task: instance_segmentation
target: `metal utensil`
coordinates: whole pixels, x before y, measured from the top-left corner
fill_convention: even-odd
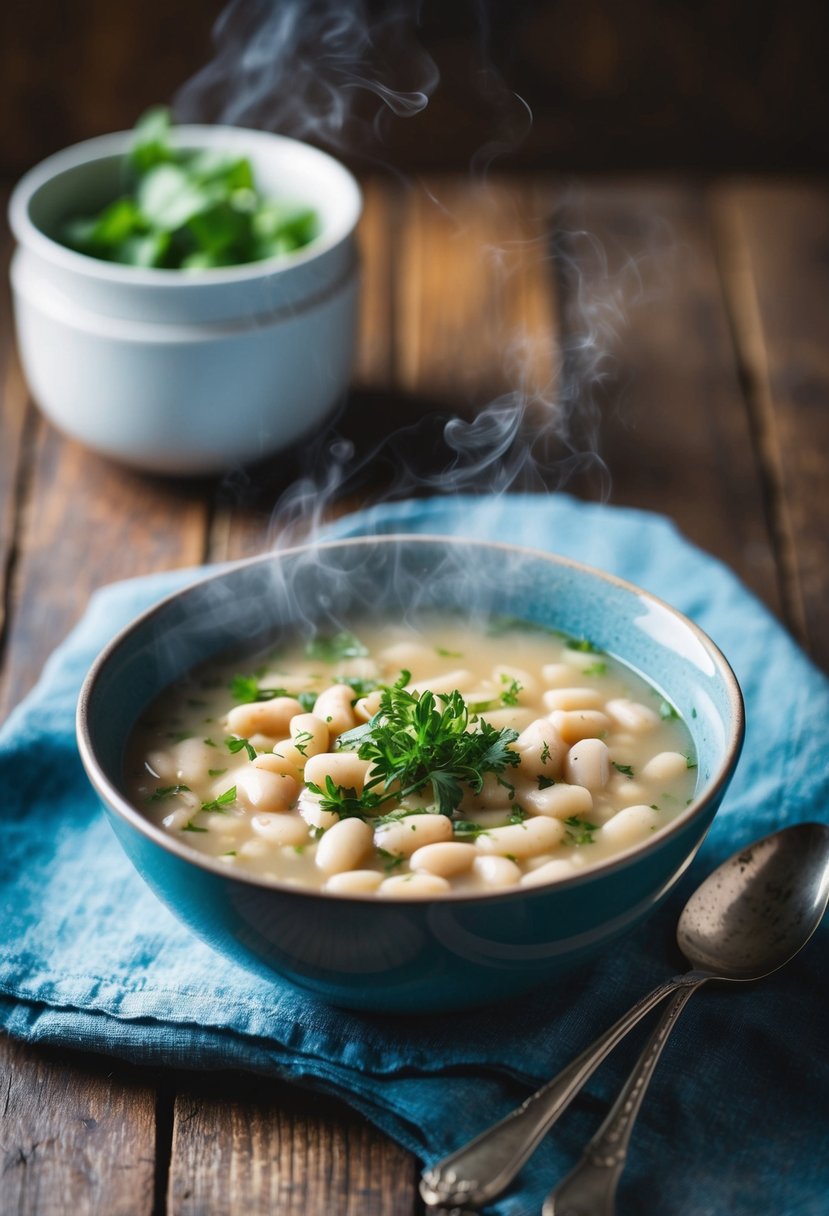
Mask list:
[[[671,992],[677,995],[645,1050],[619,1102],[598,1135],[599,1152],[580,1165],[548,1200],[545,1216],[604,1212],[592,1190],[578,1194],[577,1185],[595,1187],[611,1201],[624,1161],[628,1139],[645,1087],[669,1032],[689,996],[705,981],[749,982],[765,977],[789,961],[813,935],[829,902],[829,826],[810,822],[786,828],[742,849],[714,871],[691,896],[678,922],[677,944],[693,969],[655,988],[560,1073],[503,1120],[422,1174],[420,1190],[426,1205],[477,1208],[491,1201],[506,1188],[592,1073],[632,1027]],[[603,1134],[609,1135],[614,1150],[602,1156]],[[595,1165],[597,1156],[611,1164]]]

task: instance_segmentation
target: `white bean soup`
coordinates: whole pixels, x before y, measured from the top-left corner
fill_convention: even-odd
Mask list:
[[[676,712],[646,681],[587,642],[512,621],[495,621],[478,634],[457,618],[432,618],[416,626],[376,622],[302,644],[281,646],[242,664],[218,662],[197,670],[162,695],[142,717],[129,744],[126,779],[128,792],[141,811],[176,839],[233,870],[327,892],[397,898],[491,891],[555,882],[648,839],[687,806],[693,797],[697,770],[689,731]]]

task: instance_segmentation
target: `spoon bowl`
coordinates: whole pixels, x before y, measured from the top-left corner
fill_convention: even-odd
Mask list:
[[[829,827],[818,822],[792,826],[766,837],[734,855],[714,871],[690,897],[679,919],[676,940],[683,955],[695,968],[723,980],[753,981],[765,977],[785,964],[804,946],[819,924],[829,900]]]
[[[611,1211],[614,1188],[624,1164],[628,1139],[650,1075],[678,1015],[692,992],[711,979],[750,983],[779,969],[800,951],[817,929],[829,903],[829,826],[811,822],[785,828],[737,852],[707,877],[689,899],[678,921],[677,942],[693,969],[655,988],[559,1074],[504,1119],[422,1174],[421,1195],[428,1206],[484,1206],[504,1191],[581,1088],[614,1047],[651,1009],[673,992],[675,998],[639,1062],[625,1091],[588,1149],[583,1162],[547,1200],[545,1216],[568,1211],[574,1216]],[[587,1195],[586,1207],[578,1204]]]

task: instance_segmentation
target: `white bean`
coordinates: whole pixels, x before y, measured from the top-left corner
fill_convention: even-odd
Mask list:
[[[570,745],[590,737],[597,737],[607,732],[610,726],[610,722],[606,714],[598,710],[585,709],[572,711],[554,710],[550,715],[550,719],[564,741]]]
[[[507,887],[516,885],[520,882],[522,873],[518,865],[508,858],[494,855],[477,856],[473,864],[473,872],[486,885],[496,887]]]
[[[479,716],[492,726],[499,730],[506,728],[520,732],[527,728],[535,717],[534,711],[526,707],[517,706],[499,708],[487,711],[482,711]]]
[[[440,674],[436,673],[428,677],[418,679],[408,684],[407,689],[411,692],[422,693],[428,690],[436,694],[441,693],[450,693],[456,690],[463,692],[471,687],[475,680],[474,674],[466,669],[456,669],[449,672]]]
[[[334,826],[339,820],[339,816],[333,811],[323,809],[317,796],[307,790],[303,790],[300,794],[298,806],[299,813],[308,825],[320,829],[326,830]]]
[[[565,831],[564,826],[556,819],[541,816],[527,820],[523,823],[492,829],[477,838],[475,847],[484,853],[493,853],[514,858],[527,858],[550,850],[560,843]]]
[[[641,804],[627,807],[620,811],[605,823],[600,830],[600,838],[613,845],[617,849],[624,848],[645,839],[660,823],[659,813],[649,806]]]
[[[357,700],[353,708],[356,716],[360,722],[367,722],[379,711],[382,694],[382,690],[376,690]]]
[[[641,778],[645,781],[652,781],[660,784],[670,782],[688,772],[688,762],[686,756],[678,752],[666,751],[654,756],[643,765],[640,771]]]
[[[276,752],[268,751],[257,755],[250,763],[254,768],[270,772],[289,776],[295,780],[301,775],[302,765],[297,763],[298,757],[294,755],[292,745],[288,744],[275,744],[280,750]]]
[[[582,786],[592,791],[604,788],[607,784],[610,774],[610,764],[607,746],[601,739],[589,738],[576,743],[568,752],[564,767],[564,774],[566,781],[573,785]]]
[[[274,773],[250,764],[236,774],[236,784],[237,798],[250,807],[267,812],[284,810],[294,805],[299,791],[299,785],[295,778],[285,773]]]
[[[284,739],[277,742],[273,745],[272,754],[279,760],[284,762],[287,772],[301,777],[306,763],[306,757],[294,744],[290,739]]]
[[[536,698],[538,691],[538,679],[524,668],[501,664],[494,668],[492,677],[494,682],[501,690],[515,682],[521,687],[518,693],[519,700],[529,698]]]
[[[367,775],[371,765],[369,761],[363,760],[354,752],[343,751],[334,753],[324,752],[312,757],[305,766],[305,783],[317,785],[325,791],[327,777],[331,778],[335,785],[347,789],[353,789],[358,796],[362,793]]]
[[[328,750],[329,742],[329,732],[327,723],[315,714],[309,713],[301,713],[291,719],[289,726],[291,741],[296,749],[306,761],[313,756]]]
[[[500,809],[503,814],[507,814],[511,802],[514,789],[511,769],[505,769],[501,775],[501,781],[496,773],[488,773],[484,775],[480,790],[465,789],[460,805],[463,812],[476,812],[476,819],[478,808],[493,809]]]
[[[393,898],[426,897],[443,894],[452,889],[450,883],[440,876],[425,872],[405,874],[384,879],[377,891],[381,896]]]
[[[347,685],[340,684],[331,686],[320,694],[314,705],[313,713],[327,725],[329,732],[329,741],[357,725],[358,721],[352,704],[355,698],[353,689]]]
[[[601,709],[604,703],[602,697],[595,689],[575,687],[548,690],[543,695],[543,703],[548,712],[557,710]]]
[[[660,719],[658,714],[651,708],[628,698],[616,698],[606,702],[606,711],[614,725],[635,735],[647,734],[659,725]]]
[[[238,705],[230,710],[226,718],[226,723],[229,733],[248,738],[257,733],[273,738],[278,738],[286,734],[292,717],[303,712],[303,708],[299,701],[290,697],[276,697],[271,700]]]
[[[423,870],[448,878],[469,870],[478,854],[474,846],[470,844],[457,842],[443,842],[422,846],[413,853],[410,859],[411,870]]]
[[[524,874],[521,879],[521,887],[535,887],[564,878],[571,877],[576,871],[571,862],[565,859],[552,859],[540,866]]]
[[[537,778],[543,776],[554,780],[560,777],[566,748],[564,743],[550,720],[546,718],[536,718],[519,736],[512,746],[520,755],[518,770],[524,777]]]
[[[453,835],[452,823],[445,815],[428,813],[407,816],[394,823],[384,825],[375,831],[375,844],[391,854],[409,857],[421,846],[428,844],[451,840]]]
[[[593,810],[593,797],[590,791],[582,786],[560,782],[543,789],[533,788],[519,791],[518,800],[523,808],[533,815],[541,815],[563,820],[575,816],[585,816]]]
[[[545,684],[551,688],[560,688],[572,685],[573,677],[573,672],[571,664],[561,663],[553,663],[542,666],[542,678]]]
[[[340,821],[324,833],[317,846],[315,861],[318,868],[328,875],[356,869],[370,851],[373,839],[371,827],[359,818],[347,818]]]
[[[649,794],[649,790],[643,785],[637,781],[620,774],[614,774],[609,780],[606,788],[607,792],[621,807],[644,803]]]
[[[369,870],[352,870],[333,874],[326,879],[323,889],[333,893],[366,894],[376,892],[383,880],[383,875],[377,871]]]
[[[250,821],[251,828],[256,835],[273,844],[295,846],[307,844],[309,840],[308,829],[307,825],[299,815],[285,813],[255,814]]]

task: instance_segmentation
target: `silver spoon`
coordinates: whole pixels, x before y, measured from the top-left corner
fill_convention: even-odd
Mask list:
[[[715,870],[692,895],[681,914],[677,930],[678,946],[693,968],[654,989],[560,1073],[503,1120],[423,1173],[419,1190],[427,1206],[482,1207],[503,1192],[593,1072],[630,1029],[672,991],[677,995],[635,1070],[629,1090],[620,1101],[626,1109],[632,1092],[635,1099],[621,1128],[613,1158],[621,1154],[618,1164],[598,1167],[598,1173],[584,1162],[564,1181],[572,1187],[568,1195],[563,1186],[548,1199],[544,1216],[576,1216],[613,1210],[597,1206],[594,1190],[579,1196],[575,1189],[579,1180],[594,1186],[600,1177],[610,1205],[625,1158],[627,1142],[646,1085],[668,1033],[689,996],[708,979],[744,983],[761,979],[784,965],[805,945],[819,924],[829,900],[829,826],[810,822],[783,829],[741,850]],[[607,1129],[615,1139],[617,1108],[607,1120]],[[644,1064],[644,1083],[636,1075]]]

